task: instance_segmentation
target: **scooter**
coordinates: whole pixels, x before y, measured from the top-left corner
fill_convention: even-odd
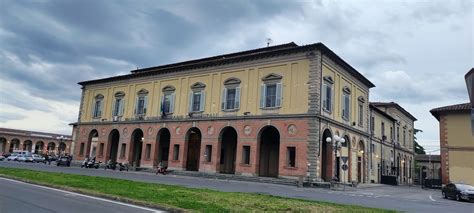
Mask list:
[[[81,168],[85,168],[83,167],[88,168],[88,162],[89,162],[88,158],[85,158],[81,165]]]
[[[167,173],[167,166],[163,166],[165,167],[159,167],[157,170],[156,175],[158,175],[160,173],[164,175],[168,174]]]
[[[123,171],[124,170],[128,171],[129,170],[128,165],[128,163],[118,163],[119,171]]]
[[[115,170],[117,168],[117,164],[116,162],[112,162],[110,159],[106,164],[104,168],[104,170],[110,169]]]

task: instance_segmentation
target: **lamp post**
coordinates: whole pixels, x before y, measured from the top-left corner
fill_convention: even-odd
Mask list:
[[[61,151],[60,148],[62,143],[64,139],[64,136],[62,135],[56,138],[59,140],[58,150],[59,152],[59,155],[61,155]]]
[[[345,143],[345,139],[340,137],[337,135],[336,134],[333,138],[329,137],[326,138],[326,142],[329,143],[330,143],[333,145],[335,161],[334,169],[335,167],[335,173],[333,179],[339,182],[339,178],[336,174],[337,169],[338,169],[336,164],[337,156],[337,150],[340,149],[342,144]],[[332,143],[333,142],[335,143]]]

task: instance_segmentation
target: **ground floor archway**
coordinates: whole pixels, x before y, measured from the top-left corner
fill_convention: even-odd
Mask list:
[[[236,154],[237,150],[237,131],[232,127],[225,127],[221,132],[219,140],[220,150],[220,156],[219,171],[220,173],[233,174],[235,173]]]
[[[47,148],[49,154],[50,154],[54,153],[56,146],[57,145],[53,142],[49,142]]]
[[[32,142],[31,140],[27,140],[23,142],[23,147],[22,147],[24,151],[26,151],[31,152],[32,150]]]
[[[158,145],[157,160],[159,164],[161,162],[163,166],[169,165],[168,164],[169,157],[170,143],[171,135],[170,131],[166,128],[162,128],[158,133],[157,138]]]
[[[364,145],[362,141],[360,141],[358,145],[357,160],[357,179],[359,183],[363,183],[365,182],[364,179],[365,173],[364,169],[365,161],[364,154],[365,156]]]
[[[327,129],[323,132],[323,136],[321,142],[321,178],[325,181],[329,182],[332,178],[332,164],[333,160],[332,147],[332,136],[331,131]],[[327,142],[329,137],[330,141],[331,142]]]
[[[9,152],[11,153],[12,152],[15,150],[19,150],[20,146],[20,142],[19,140],[15,138],[16,139],[12,139],[10,142]]]
[[[186,147],[187,145],[186,154],[186,170],[191,171],[198,171],[199,169],[200,156],[201,140],[201,131],[197,128],[193,128],[189,129],[186,135]]]
[[[259,135],[259,172],[258,170],[259,176],[272,177],[278,177],[279,165],[279,156],[280,140],[280,136],[279,132],[275,127],[271,126],[267,126],[262,129]]]
[[[108,148],[107,146],[108,152],[107,150],[108,156],[108,161],[109,159],[113,162],[117,162],[118,152],[119,146],[120,134],[118,130],[116,129],[115,129],[111,131],[108,138]]]
[[[0,153],[5,153],[7,151],[6,148],[7,142],[6,138],[1,137],[0,140]]]
[[[143,142],[144,138],[143,137],[144,135],[142,130],[140,129],[135,129],[131,136],[131,147],[129,155],[129,160],[131,165],[135,167],[140,167],[142,151]]]
[[[40,154],[43,153],[44,147],[44,142],[42,141],[38,141],[37,143],[36,141],[34,153],[36,154]]]
[[[99,135],[97,130],[95,129],[93,129],[89,134],[89,136],[87,142],[86,151],[85,155],[89,157],[91,157],[95,156],[95,147],[92,146],[93,142],[97,143]]]
[[[60,142],[58,146],[58,150],[59,154],[65,154],[66,148],[66,143],[62,142]]]

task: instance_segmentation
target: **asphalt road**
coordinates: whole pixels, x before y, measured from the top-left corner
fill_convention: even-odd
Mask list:
[[[0,212],[5,213],[29,213],[33,212],[38,213],[65,212],[74,213],[74,212],[81,213],[85,212],[90,213],[109,213],[129,212],[144,213],[157,212],[156,210],[98,198],[46,187],[34,185],[8,179],[0,178]]]
[[[416,187],[396,186],[379,186],[361,189],[352,189],[349,191],[336,191],[325,189],[303,188],[271,184],[236,181],[205,179],[205,178],[188,177],[169,175],[164,176],[162,175],[157,176],[151,173],[131,172],[123,172],[100,169],[89,169],[74,167],[58,167],[50,165],[0,161],[0,167],[24,168],[42,171],[61,172],[65,173],[116,178],[144,182],[178,185],[194,188],[207,188],[221,191],[238,192],[252,192],[275,195],[279,196],[331,202],[343,204],[351,204],[379,208],[391,209],[408,212],[431,212],[429,213],[441,212],[474,213],[474,203],[460,202],[442,199],[441,194],[439,190],[424,190]]]

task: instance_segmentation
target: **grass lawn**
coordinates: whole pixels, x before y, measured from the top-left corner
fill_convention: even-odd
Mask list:
[[[22,169],[0,168],[0,176],[8,177],[33,183],[79,192],[132,202],[144,205],[169,208],[178,210],[209,212],[250,211],[282,211],[315,212],[394,212],[386,210],[369,208],[351,205],[343,205],[324,202],[286,198],[268,195],[252,193],[224,192],[206,189],[196,189],[179,186],[138,182],[126,180],[59,173],[44,172]]]

